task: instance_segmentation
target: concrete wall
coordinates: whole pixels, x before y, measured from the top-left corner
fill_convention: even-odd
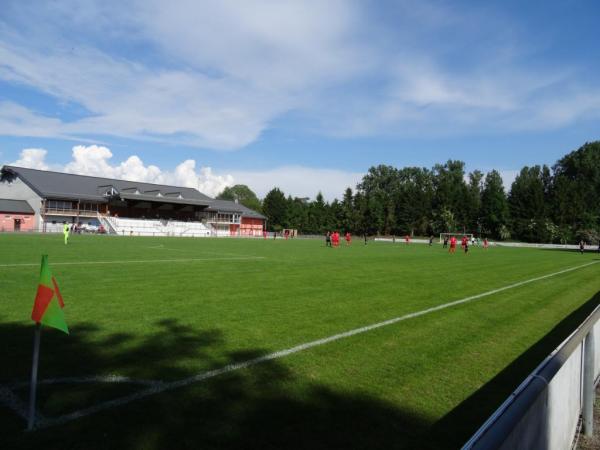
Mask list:
[[[520,449],[555,449],[569,449],[574,438],[581,408],[582,345],[580,344],[553,378],[510,434],[500,448],[507,450]]]
[[[577,425],[582,407],[581,389],[582,373],[582,350],[583,344],[580,344],[571,355],[549,384],[548,389],[548,408],[547,412],[549,417],[548,441],[550,449],[569,449],[575,436]]]
[[[596,320],[595,324],[585,323],[569,338],[562,343],[519,387],[485,423],[465,445],[462,450],[499,448],[507,450],[522,449],[556,450],[569,449],[574,441],[580,416],[583,411],[584,375],[586,356],[585,338],[592,329],[594,334],[594,348],[593,375],[595,380],[600,380],[600,322],[597,308],[588,320]],[[593,388],[589,394],[593,395]]]
[[[27,201],[35,213],[33,221],[33,225],[32,229],[41,231],[42,227],[40,211],[42,204],[42,198],[39,196],[19,178],[17,177],[11,182],[6,181],[0,182],[0,198],[18,200],[23,200]]]
[[[594,341],[595,343],[594,350],[595,348],[594,375],[597,382],[600,377],[600,320],[594,327]]]

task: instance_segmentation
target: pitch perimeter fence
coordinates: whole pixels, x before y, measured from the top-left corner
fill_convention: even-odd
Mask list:
[[[583,323],[532,372],[464,446],[462,450],[511,449],[563,450],[571,448],[578,431],[581,419],[585,435],[591,435],[593,430],[593,408],[595,397],[595,387],[600,380],[600,306],[599,304]]]

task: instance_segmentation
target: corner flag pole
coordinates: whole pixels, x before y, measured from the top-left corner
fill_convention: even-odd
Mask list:
[[[39,357],[41,326],[40,322],[36,322],[34,337],[33,359],[31,377],[29,406],[28,423],[27,431],[32,431],[34,427],[35,423],[36,394],[37,388],[37,377]]]

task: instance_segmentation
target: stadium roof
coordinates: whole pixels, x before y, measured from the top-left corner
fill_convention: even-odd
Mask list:
[[[0,199],[0,212],[5,213],[15,213],[30,214],[34,214],[34,211],[26,200],[22,200]]]
[[[70,200],[86,200],[107,203],[111,197],[118,197],[127,200],[133,200],[203,206],[212,211],[238,212],[246,217],[265,218],[258,213],[235,202],[213,199],[193,188],[173,186],[80,175],[10,166],[6,165],[2,168],[1,177],[5,178],[7,174],[16,175],[42,198],[46,198]]]
[[[210,201],[209,206],[206,210],[213,211],[224,211],[240,213],[243,217],[258,218],[264,219],[265,217],[257,212],[241,204],[230,201],[214,199]]]

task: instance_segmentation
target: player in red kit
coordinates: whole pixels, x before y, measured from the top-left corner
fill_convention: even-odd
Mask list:
[[[450,246],[449,253],[455,253],[456,249],[457,240],[455,236],[452,236],[450,240]]]
[[[351,235],[348,231],[347,233],[346,231],[345,238],[347,245],[348,247],[351,243]]]

